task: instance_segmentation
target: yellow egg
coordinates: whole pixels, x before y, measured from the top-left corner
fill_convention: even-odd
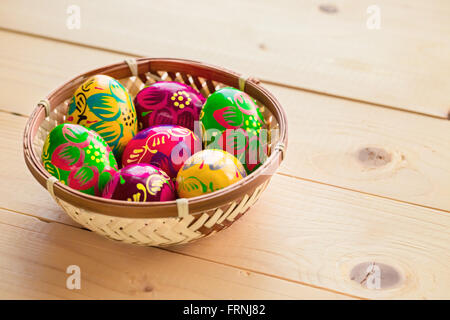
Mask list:
[[[137,119],[134,104],[127,91],[118,81],[111,77],[104,75],[95,75],[84,82],[75,92],[73,97],[70,102],[66,122],[80,125],[93,130],[100,134],[111,148],[115,156],[120,159],[121,154],[128,141],[132,139],[137,132]]]
[[[199,151],[185,161],[183,166],[177,174],[176,183],[177,191],[180,198],[189,198],[212,192],[226,187],[240,180],[246,176],[246,172],[242,164],[231,154],[222,150],[214,149]]]

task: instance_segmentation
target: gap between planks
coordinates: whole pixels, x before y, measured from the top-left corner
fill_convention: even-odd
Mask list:
[[[364,104],[286,88],[269,85],[264,85],[282,102],[290,119],[289,136],[297,139],[290,139],[288,156],[279,170],[283,173],[329,184],[390,198],[431,207],[450,209],[450,200],[446,192],[450,175],[448,168],[448,153],[450,140],[444,139],[450,134],[448,121],[387,108],[370,108]],[[106,61],[113,63],[123,60],[127,56],[44,39],[39,37],[22,36],[15,33],[1,31],[0,36],[12,44],[2,56],[2,77],[6,82],[9,94],[3,98],[3,109],[22,114],[29,114],[36,103],[35,98],[44,96],[61,82],[66,80],[66,74],[77,74],[82,69],[90,69]],[[13,92],[22,88],[23,84],[30,86],[30,90],[21,98],[18,106]],[[76,59],[69,66],[63,57],[75,54]],[[380,164],[373,155],[383,157]],[[24,50],[23,47],[33,48],[37,51]],[[27,76],[24,70],[35,71]],[[43,56],[42,60],[36,57]]]
[[[448,238],[443,230],[447,225],[449,215],[430,212],[426,209],[378,198],[360,196],[356,193],[317,184],[276,175],[273,182],[271,192],[264,198],[268,201],[259,209],[255,208],[255,214],[246,215],[247,225],[239,224],[233,227],[234,231],[226,230],[215,236],[217,239],[204,239],[201,243],[173,248],[190,256],[212,259],[234,265],[242,263],[242,267],[251,270],[257,269],[261,272],[275,273],[279,276],[290,278],[295,281],[307,282],[320,287],[324,286],[338,292],[344,291],[351,295],[369,298],[395,297],[390,291],[376,292],[368,292],[356,287],[348,288],[349,280],[345,277],[348,273],[344,269],[354,262],[353,260],[363,250],[365,259],[376,262],[381,256],[383,260],[388,259],[403,270],[408,281],[397,293],[405,294],[409,289],[414,289],[414,297],[422,296],[419,289],[411,287],[414,282],[418,281],[427,286],[425,291],[443,298],[443,293],[430,291],[435,282],[428,279],[428,275],[435,279],[448,281],[438,268],[448,260],[447,254],[443,254],[443,246],[447,248]],[[41,205],[41,213],[51,207],[54,216],[62,211],[54,212],[57,206],[40,186],[34,182],[35,188],[40,191],[38,196],[28,200],[28,205],[35,207]],[[429,261],[411,264],[408,250],[414,250],[418,257]],[[424,233],[420,246],[415,233],[409,228],[420,228]],[[323,260],[316,250],[311,251],[313,243],[330,256]],[[286,228],[286,219],[291,230],[287,238],[274,229]],[[281,258],[279,262],[267,260],[268,265],[261,264],[262,259],[267,256]],[[42,206],[43,194],[51,201],[51,206]],[[324,229],[331,238],[325,241],[320,233]],[[32,176],[27,172],[28,179],[20,178],[24,183],[28,183]],[[20,156],[20,148],[9,150]],[[300,217],[299,223],[293,223],[292,217]],[[433,252],[437,258],[429,258],[427,252]],[[222,247],[225,252],[218,254],[217,246]],[[269,251],[262,247],[262,242],[270,246]],[[10,123],[14,124],[14,119],[19,118],[10,115]],[[375,227],[383,225],[383,221],[390,223],[381,228]],[[328,247],[332,247],[338,251],[329,251]],[[279,250],[281,244],[287,251]],[[335,271],[337,262],[341,269]],[[362,243],[364,248],[359,248],[358,243]],[[281,191],[281,184],[287,189]],[[17,123],[25,121],[22,117]],[[403,236],[396,236],[403,231]],[[333,243],[340,243],[335,248]],[[14,126],[17,130],[22,126]],[[23,164],[21,170],[26,170]],[[365,257],[368,251],[370,257]],[[422,270],[426,267],[433,269]],[[258,213],[263,217],[256,217]]]
[[[403,0],[398,3],[382,0],[377,4],[383,8],[383,28],[375,31],[368,30],[365,24],[366,10],[372,3],[368,0],[349,3],[339,0],[335,4],[338,9],[333,15],[322,11],[315,0],[294,1],[287,6],[278,6],[269,1],[262,1],[257,4],[233,0],[222,8],[229,16],[224,15],[222,19],[216,19],[214,9],[204,0],[192,4],[180,5],[161,3],[151,5],[141,1],[133,1],[123,8],[119,0],[109,1],[107,6],[102,7],[103,16],[96,15],[100,7],[85,0],[78,0],[82,12],[83,27],[78,30],[66,29],[66,4],[45,0],[38,5],[19,0],[13,1],[5,0],[0,12],[3,27],[107,48],[142,55],[182,57],[211,62],[237,70],[242,70],[261,78],[274,80],[312,89],[436,115],[446,119],[449,112],[446,99],[442,94],[450,88],[447,75],[442,67],[448,64],[449,43],[447,42],[449,27],[447,16],[450,8],[445,1],[425,3],[419,0]],[[116,24],[125,17],[140,17],[131,24]],[[192,34],[202,35],[193,42]],[[191,15],[182,14],[185,8]],[[241,10],[233,10],[238,4]],[[153,32],[144,32],[150,28]]]
[[[403,112],[410,113],[418,115],[442,120],[450,120],[450,110],[447,118],[431,114],[421,112],[402,108],[385,104],[373,102],[366,100],[353,98],[320,91],[301,87],[282,83],[269,80],[261,80],[263,83],[289,89],[297,90],[309,93],[338,99],[345,100],[350,102],[361,103],[365,104],[369,106],[384,108]]]
[[[342,188],[345,189],[347,188]],[[403,109],[402,111],[404,111]],[[301,179],[300,177],[299,179]],[[402,202],[401,200],[400,202]],[[314,181],[313,180],[313,182],[314,182]],[[351,190],[351,189],[350,188],[350,190]],[[395,200],[395,199],[394,198],[394,200]],[[398,200],[397,199],[397,201],[398,201]],[[420,205],[419,204],[419,206],[420,206]]]
[[[440,208],[421,204],[398,199],[373,193],[363,191],[355,189],[337,185],[315,180],[310,179],[278,171],[274,173],[277,174],[295,179],[323,185],[345,190],[363,194],[371,196],[385,199],[398,202],[416,206],[439,211],[450,213],[450,210]],[[0,112],[13,115],[13,116],[17,116],[25,118],[29,118],[29,116],[15,112],[13,112],[0,108]],[[4,209],[27,215],[29,214],[4,208]]]
[[[345,187],[327,183],[325,182],[317,181],[292,175],[286,173],[280,172],[276,172],[276,174],[300,180],[332,187],[345,190],[359,193],[371,196],[385,199],[398,202],[416,206],[439,211],[450,213],[450,210],[443,209],[435,207],[420,204],[397,199],[390,197],[380,195],[350,188]]]
[[[275,278],[279,280],[286,281],[318,289],[326,291],[332,293],[344,295],[351,298],[355,299],[364,300],[373,300],[368,298],[358,296],[324,287],[319,286],[300,281],[291,279],[284,277],[248,268],[227,263],[223,262],[219,262],[212,259],[205,258],[187,254],[179,251],[174,251],[167,248],[159,248],[159,249],[189,257],[193,257],[207,261],[213,263],[224,265],[230,267],[239,269],[247,272],[254,273],[270,277]]]
[[[310,89],[300,86],[292,85],[257,77],[263,83],[289,89],[291,89],[324,96],[359,103],[363,103],[375,107],[385,108],[432,118],[439,119],[450,120],[450,110],[447,117],[448,118],[435,115],[394,106],[380,103],[373,102],[368,100],[354,98],[346,96],[329,93],[318,90]],[[99,50],[116,54],[126,55],[135,58],[140,58],[144,56],[121,50],[115,50],[105,47],[92,45],[80,42],[62,39],[36,33],[23,31],[4,27],[0,27],[0,31],[4,31],[21,35],[53,41],[82,47],[90,49]]]
[[[299,281],[276,275],[248,268],[221,262],[206,258],[171,250],[167,248],[155,247],[150,247],[157,250],[161,250],[172,254],[191,258],[195,260],[203,261],[222,266],[228,267],[242,271],[248,274],[253,273],[262,276],[303,286],[328,292],[334,294],[341,295],[353,299],[366,300],[370,300],[370,299],[335,290],[328,288],[306,283],[306,282]],[[46,219],[38,216],[24,213],[6,208],[0,207],[0,215],[2,214],[2,210],[15,214],[24,215],[30,218],[34,218],[41,222],[50,224],[53,223],[83,231],[93,233],[91,230],[53,220]],[[39,233],[38,231],[29,229],[13,224],[9,224],[4,222],[0,222],[2,224],[16,228],[20,228],[29,232]],[[107,240],[113,242],[112,240]]]

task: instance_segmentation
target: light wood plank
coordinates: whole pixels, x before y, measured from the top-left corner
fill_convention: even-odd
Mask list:
[[[0,148],[2,155],[2,164],[0,167],[0,177],[1,181],[6,182],[1,184],[0,201],[0,207],[18,211],[38,217],[45,220],[51,220],[74,225],[79,225],[74,222],[52,201],[44,194],[45,191],[36,181],[27,168],[23,158],[22,137],[24,128],[27,118],[12,115],[4,112],[0,112]]]
[[[450,123],[444,120],[434,119],[388,109],[376,108],[363,104],[275,86],[267,85],[287,111],[289,122],[289,138],[288,154],[286,160],[280,169],[281,173],[382,196],[445,210],[450,210],[450,198],[447,193],[450,188]],[[121,60],[123,56],[99,50],[90,49],[48,40],[0,31],[0,37],[9,44],[0,54],[0,79],[6,86],[5,94],[0,98],[0,104],[4,109],[30,115],[35,103],[63,81],[87,69]],[[24,123],[14,123],[18,140]],[[11,146],[17,152],[21,153],[21,145]],[[71,63],[66,63],[69,55]],[[27,70],[34,70],[30,74]]]
[[[288,278],[347,292],[367,297],[446,297],[449,279],[445,268],[448,264],[448,214],[336,189],[281,176],[276,176],[259,207],[255,208],[249,216],[258,220],[245,223],[235,238],[226,235],[245,222],[240,222],[227,231],[188,247],[182,252],[224,263],[255,269]],[[8,187],[4,186],[1,200],[2,206],[12,202],[16,210],[31,214],[44,203],[51,203],[50,196],[32,180],[24,167],[21,153],[20,138],[25,119],[1,113],[2,127],[7,133],[0,133],[3,148],[2,153],[11,164],[1,173],[3,181],[8,181]],[[350,281],[348,275],[352,267],[358,263],[375,260],[391,265],[397,268],[406,281],[398,288],[387,291],[369,291]],[[29,201],[25,209],[21,208],[23,200],[34,194],[36,198]],[[231,249],[218,256],[220,245],[229,247],[231,242]],[[42,210],[48,219],[53,219],[52,213]],[[22,182],[15,185],[16,175]],[[33,184],[37,187],[33,190],[26,189]],[[286,233],[284,221],[290,228]],[[52,204],[54,212],[60,211]]]
[[[212,237],[184,247],[170,248],[187,255],[238,267],[366,298],[450,298],[450,275],[447,271],[450,260],[450,214],[381,198],[344,190],[281,175],[275,175],[260,202],[244,217],[229,229]],[[0,178],[8,183],[2,185],[0,195],[1,206],[31,215],[68,224],[72,223],[54,203],[49,194],[33,180],[24,165],[17,141],[18,134],[8,136],[1,130],[0,135],[1,150],[6,160],[5,165],[0,168]],[[394,267],[403,280],[395,288],[388,290],[369,290],[350,280],[350,272],[356,264],[373,261]],[[0,113],[2,121],[0,129],[11,133],[15,130],[10,124],[17,122],[20,129],[26,118]]]
[[[286,160],[278,172],[337,186],[412,203],[450,211],[450,122],[389,109],[372,108],[360,103],[351,103],[347,101],[278,87],[270,86],[270,90],[280,101],[287,111],[289,123],[289,142]]]
[[[81,29],[70,30],[65,26],[68,18],[67,9],[73,2],[48,0],[36,2],[13,0],[3,0],[0,6],[0,27],[37,34],[140,55],[181,57],[205,61],[256,76],[268,81],[287,84],[307,89],[427,114],[438,117],[447,118],[450,110],[447,97],[443,92],[450,92],[450,81],[448,76],[450,61],[450,3],[445,0],[404,0],[398,1],[380,0],[376,2],[381,11],[381,30],[371,30],[366,27],[369,16],[366,9],[374,4],[372,0],[351,1],[336,0],[332,3],[337,9],[336,13],[325,12],[319,8],[322,3],[313,0],[291,1],[241,1],[233,0],[221,4],[220,10],[206,0],[183,2],[151,1],[133,0],[125,4],[120,0],[98,1],[79,0],[75,3],[81,8]]]
[[[276,175],[272,180],[260,201],[251,211],[232,227],[210,238],[182,247],[175,247],[171,250],[224,263],[278,275],[285,278],[313,284],[362,297],[380,299],[450,299],[450,275],[448,268],[450,261],[450,214],[396,202]],[[390,266],[396,270],[399,280],[393,287],[379,290],[369,289],[351,280],[351,271],[360,264],[373,262]]]
[[[7,299],[169,299],[350,299],[347,296],[282,280],[173,253],[158,249],[124,245],[100,238],[90,232],[59,224],[42,222],[30,217],[0,210],[0,298]],[[69,265],[78,265],[81,271],[81,290],[70,290],[66,288],[66,282],[69,275],[66,271]]]
[[[100,66],[122,61],[126,56],[103,51],[90,49],[32,37],[20,35],[10,32],[0,31],[0,43],[7,43],[0,52],[0,80],[2,84],[2,94],[0,102],[0,109],[29,115],[35,107],[38,101],[42,99],[50,92],[64,82],[79,74]]]

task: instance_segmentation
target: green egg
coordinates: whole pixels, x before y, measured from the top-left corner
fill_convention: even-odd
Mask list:
[[[256,170],[267,158],[267,135],[265,131],[265,121],[255,101],[248,95],[244,92],[234,88],[228,87],[219,90],[210,95],[203,107],[200,117],[202,125],[204,141],[207,149],[222,149],[234,155],[242,163],[248,174]]]
[[[65,123],[57,126],[49,133],[43,147],[42,156],[42,161],[46,170],[64,184],[83,193],[100,196],[105,186],[112,176],[118,169],[117,162],[110,148],[103,138],[96,132],[79,125]]]

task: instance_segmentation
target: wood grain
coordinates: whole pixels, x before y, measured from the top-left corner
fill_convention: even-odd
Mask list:
[[[346,101],[273,86],[269,86],[270,90],[287,110],[289,123],[289,145],[286,160],[278,171],[281,173],[403,201],[450,211],[450,122],[387,109],[374,108],[360,103],[350,103]]]
[[[170,248],[183,254],[256,272],[366,298],[449,298],[450,277],[446,269],[450,262],[450,213],[438,211],[323,185],[276,174],[258,204],[245,216],[228,230],[188,246]],[[0,129],[9,132],[10,136],[0,130],[1,150],[8,160],[7,165],[0,168],[0,178],[9,184],[3,185],[0,194],[0,206],[50,221],[55,221],[76,226],[53,201],[48,193],[29,174],[23,162],[17,139],[26,118],[0,112],[1,120]],[[397,270],[402,280],[395,288],[387,290],[368,290],[349,278],[352,270],[359,263],[383,263]]]
[[[62,83],[81,73],[103,65],[114,63],[123,60],[126,56],[98,50],[89,49],[77,46],[64,44],[58,42],[20,35],[10,32],[0,31],[0,42],[9,44],[3,47],[0,53],[0,80],[3,86],[0,107],[3,110],[29,115],[40,100]]]
[[[315,91],[412,111],[447,119],[450,109],[447,97],[441,93],[450,91],[449,69],[450,55],[450,3],[445,0],[406,0],[398,1],[380,0],[375,3],[381,11],[380,29],[372,30],[367,27],[367,22],[371,15],[367,11],[374,1],[366,0],[349,2],[341,0],[333,1],[333,10],[320,9],[321,3],[313,0],[293,1],[230,1],[221,4],[220,10],[205,0],[185,2],[129,1],[125,5],[120,0],[98,1],[79,0],[76,4],[80,7],[81,29],[70,29],[66,25],[68,17],[67,8],[73,2],[48,0],[36,2],[12,0],[4,0],[0,6],[0,27],[6,28],[123,52],[129,54],[178,57],[201,60],[253,75],[273,83],[280,83]]]
[[[81,229],[64,214],[27,171],[22,158],[21,137],[26,118],[0,111],[1,177],[0,207],[16,212],[0,210],[0,294],[2,298],[223,298],[343,298],[347,297],[449,299],[450,230],[449,125],[447,121],[325,96],[336,95],[445,118],[450,107],[443,92],[448,92],[449,6],[445,1],[379,2],[382,12],[382,30],[369,32],[365,26],[367,1],[352,3],[335,1],[333,10],[320,10],[318,2],[229,2],[223,6],[223,19],[208,13],[218,10],[200,0],[189,4],[196,11],[186,12],[184,4],[136,2],[125,7],[112,0],[102,8],[81,0],[82,27],[79,31],[65,28],[67,2],[44,2],[39,5],[22,1],[3,1],[0,7],[0,26],[61,39],[56,41],[0,31],[1,42],[9,44],[0,51],[0,78],[5,85],[0,104],[2,110],[27,115],[42,96],[66,79],[85,70],[122,59],[125,53],[199,59],[262,77],[268,83],[280,83],[323,93],[317,94],[268,85],[288,111],[291,137],[286,160],[258,204],[232,228],[194,244],[165,250],[127,246],[112,242]],[[86,285],[79,293],[65,289],[65,267],[77,260],[86,276]],[[367,266],[380,266],[384,285],[379,289],[369,289],[362,280],[370,275]],[[132,14],[134,23],[115,23]],[[91,47],[107,48],[113,51],[97,50]]]
[[[165,251],[160,249],[130,246],[117,243],[101,238],[87,231],[55,223],[46,223],[30,217],[0,210],[0,289],[0,298],[5,299],[246,299],[250,297],[257,299],[349,299],[349,297],[332,292],[282,280],[263,275]],[[66,271],[69,265],[78,265],[81,271],[81,290],[70,290],[66,288],[66,282],[69,275]]]
[[[250,212],[231,228],[200,242],[182,247],[175,247],[171,250],[228,264],[277,275],[281,277],[321,286],[362,297],[380,299],[449,299],[450,275],[447,270],[450,262],[450,214],[373,197],[277,175],[272,180],[261,200]],[[360,264],[373,262],[385,264],[396,270],[400,278],[394,287],[380,290],[369,289],[351,280],[352,270]]]
[[[44,192],[46,192],[37,182],[28,170],[23,159],[22,138],[24,128],[27,118],[13,115],[4,112],[0,112],[0,148],[2,155],[2,164],[0,167],[0,179],[6,183],[2,183],[0,195],[0,207],[18,211],[38,217],[44,220],[50,220],[79,226],[69,218]]]
[[[393,110],[373,107],[368,105],[275,86],[267,85],[268,89],[278,98],[288,114],[289,124],[289,146],[286,160],[280,169],[281,173],[323,183],[444,210],[450,210],[450,165],[450,122],[443,120],[430,118]],[[65,80],[87,69],[122,60],[123,56],[99,50],[80,47],[63,43],[0,31],[0,36],[9,45],[0,52],[0,77],[6,88],[5,93],[0,99],[0,105],[3,109],[27,115],[33,110],[34,104]],[[14,124],[18,142],[25,122]],[[21,152],[21,146],[17,144],[13,152]],[[71,63],[66,63],[69,55]]]

